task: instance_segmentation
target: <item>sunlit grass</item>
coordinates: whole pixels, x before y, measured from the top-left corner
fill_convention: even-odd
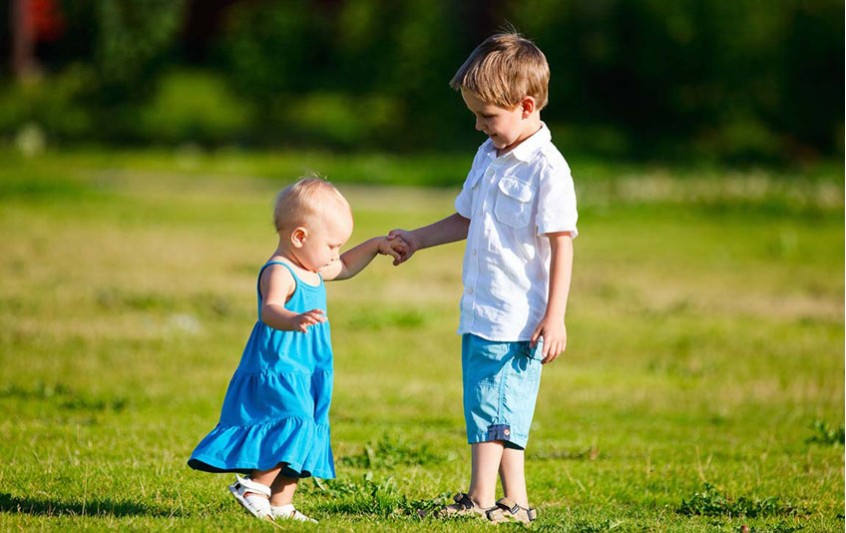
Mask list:
[[[830,531],[843,529],[844,281],[843,176],[775,176],[764,173],[674,172],[662,169],[603,169],[587,165],[578,182],[581,218],[568,323],[567,356],[545,369],[527,460],[531,499],[541,512],[534,529],[554,531],[738,531],[742,525],[766,531]],[[107,154],[90,151],[29,161],[0,152],[0,413],[0,529],[212,530],[259,527],[227,496],[227,478],[190,471],[184,463],[196,443],[216,422],[220,403],[255,316],[255,275],[276,244],[269,217],[273,193],[301,172],[293,155],[259,156],[193,154],[190,164],[166,154]],[[457,326],[462,245],[426,250],[398,270],[382,257],[356,279],[328,285],[337,370],[331,427],[340,477],[331,482],[304,481],[298,505],[322,520],[316,530],[487,531],[484,523],[420,520],[414,511],[467,486],[468,464],[461,409]],[[411,159],[320,155],[351,202],[357,219],[352,242],[399,227],[414,227],[450,213],[466,161],[448,158]],[[439,172],[447,189],[352,185],[347,178],[373,174],[380,180],[407,183]],[[413,167],[416,177],[405,182],[401,173]]]

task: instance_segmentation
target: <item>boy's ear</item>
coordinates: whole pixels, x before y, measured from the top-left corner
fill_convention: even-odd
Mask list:
[[[534,98],[527,95],[521,100],[520,105],[522,109],[522,116],[524,119],[529,117],[535,110],[536,106],[536,102]]]
[[[297,227],[292,231],[291,236],[291,242],[294,247],[298,248],[302,247],[306,240],[308,236],[308,231],[303,227]]]

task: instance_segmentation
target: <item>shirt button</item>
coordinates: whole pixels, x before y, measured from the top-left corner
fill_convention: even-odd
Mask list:
[[[472,295],[474,293],[474,289],[472,287],[467,289],[467,293],[468,295]]]

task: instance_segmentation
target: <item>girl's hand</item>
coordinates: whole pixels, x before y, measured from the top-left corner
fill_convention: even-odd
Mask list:
[[[382,255],[388,255],[394,258],[394,266],[405,259],[403,259],[408,253],[409,247],[405,240],[401,237],[386,237],[378,243],[378,253]]]
[[[291,322],[291,326],[290,330],[305,333],[307,332],[308,328],[315,325],[327,321],[324,311],[320,309],[314,309],[301,314],[294,315],[290,318]]]
[[[395,246],[394,250],[398,252],[397,256],[392,254],[394,258],[393,266],[396,266],[405,262],[418,250],[420,246],[413,232],[400,229],[393,229],[387,236],[388,242]]]

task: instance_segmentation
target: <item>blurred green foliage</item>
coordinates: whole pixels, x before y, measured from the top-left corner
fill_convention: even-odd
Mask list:
[[[511,24],[545,50],[552,72],[550,105],[543,112],[564,152],[642,159],[685,159],[782,164],[843,157],[844,11],[842,2],[831,0],[679,0],[526,1],[374,0],[214,0],[57,0],[65,31],[57,41],[38,43],[36,53],[45,73],[40,79],[20,82],[6,69],[0,83],[0,135],[13,136],[26,124],[37,124],[52,142],[99,141],[109,143],[236,145],[249,147],[304,146],[346,150],[469,150],[481,141],[460,99],[446,85],[454,72],[481,39]],[[11,24],[0,29],[8,43]],[[0,12],[8,20],[11,10],[5,4]]]
[[[206,144],[219,144],[235,139],[244,134],[248,127],[250,118],[248,104],[237,100],[223,79],[208,73],[180,70],[163,75],[152,99],[147,106],[142,109],[140,131],[149,139],[170,144],[188,141]]]

